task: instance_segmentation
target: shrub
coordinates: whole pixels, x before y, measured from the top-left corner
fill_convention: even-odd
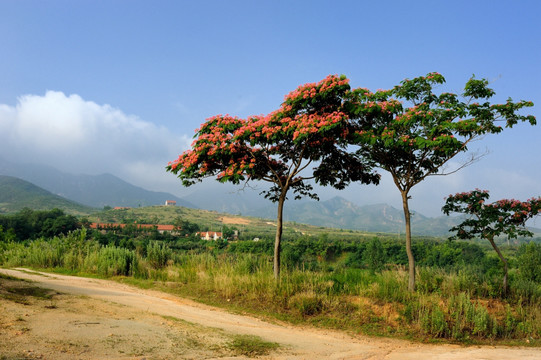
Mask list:
[[[521,245],[517,253],[520,276],[521,278],[539,283],[541,283],[541,243],[536,243],[530,242],[530,243]]]
[[[369,269],[374,272],[383,270],[386,261],[386,257],[381,241],[376,237],[369,241],[363,254],[363,259],[368,268]]]

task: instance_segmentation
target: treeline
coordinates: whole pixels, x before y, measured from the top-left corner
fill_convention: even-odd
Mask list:
[[[25,208],[14,214],[0,216],[0,241],[14,241],[19,242],[43,237],[47,238],[57,236],[62,234],[66,234],[77,229],[81,228],[82,224],[80,220],[74,216],[66,214],[61,209],[45,210],[37,211],[27,208]]]
[[[90,222],[85,218],[80,218],[66,214],[63,210],[57,209],[36,211],[28,208],[12,214],[0,215],[0,241],[8,241],[21,242],[43,238],[50,238],[61,235],[65,235],[83,227],[90,229]],[[164,241],[168,243],[173,243],[179,238],[197,239],[195,234],[200,230],[199,225],[182,219],[177,220],[177,229],[174,235],[168,232],[160,233],[156,228],[139,228],[136,223],[146,223],[138,220],[126,220],[126,226],[109,229],[105,234],[98,231],[89,231],[88,235],[103,245],[109,244],[133,249],[138,243],[153,240]],[[151,224],[159,222],[155,218],[153,222],[145,222]]]

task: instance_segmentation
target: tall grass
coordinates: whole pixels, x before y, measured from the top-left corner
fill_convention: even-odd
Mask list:
[[[407,291],[407,275],[403,267],[379,272],[342,266],[324,271],[292,266],[287,266],[278,282],[273,278],[271,256],[210,251],[201,253],[175,252],[161,242],[150,242],[142,252],[108,245],[104,247],[95,241],[87,239],[83,230],[49,240],[41,239],[26,244],[2,243],[0,250],[0,265],[5,266],[27,266],[39,268],[58,268],[107,276],[123,276],[167,282],[168,286],[180,294],[210,302],[235,306],[248,310],[281,318],[370,333],[452,339],[457,341],[541,338],[541,285],[532,281],[518,278],[513,280],[511,293],[508,298],[502,298],[498,282],[470,266],[454,271],[428,267],[417,269],[418,291],[414,293]]]

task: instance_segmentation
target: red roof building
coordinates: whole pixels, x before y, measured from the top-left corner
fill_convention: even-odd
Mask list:
[[[136,229],[155,229],[161,233],[168,232],[175,233],[175,226],[166,224],[141,224],[135,223]],[[111,230],[121,229],[125,228],[128,224],[106,223],[91,223],[89,228],[94,229],[101,230],[104,232]]]

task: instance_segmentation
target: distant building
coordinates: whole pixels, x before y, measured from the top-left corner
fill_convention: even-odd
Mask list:
[[[172,200],[166,200],[165,202],[165,206],[176,206],[176,201]]]
[[[122,207],[118,206],[113,208],[115,209],[113,210],[126,210],[131,208],[129,207]]]
[[[208,232],[203,232],[199,233],[200,238],[203,240],[213,240],[215,241],[222,238],[223,236],[224,235],[220,232],[206,231]]]
[[[141,230],[146,229],[150,230],[155,229],[160,233],[168,232],[174,235],[178,235],[179,233],[177,229],[176,229],[174,225],[159,224],[153,225],[155,224],[133,224],[137,229]],[[91,223],[89,228],[99,230],[103,233],[110,231],[120,230],[126,227],[126,224],[106,223]]]

